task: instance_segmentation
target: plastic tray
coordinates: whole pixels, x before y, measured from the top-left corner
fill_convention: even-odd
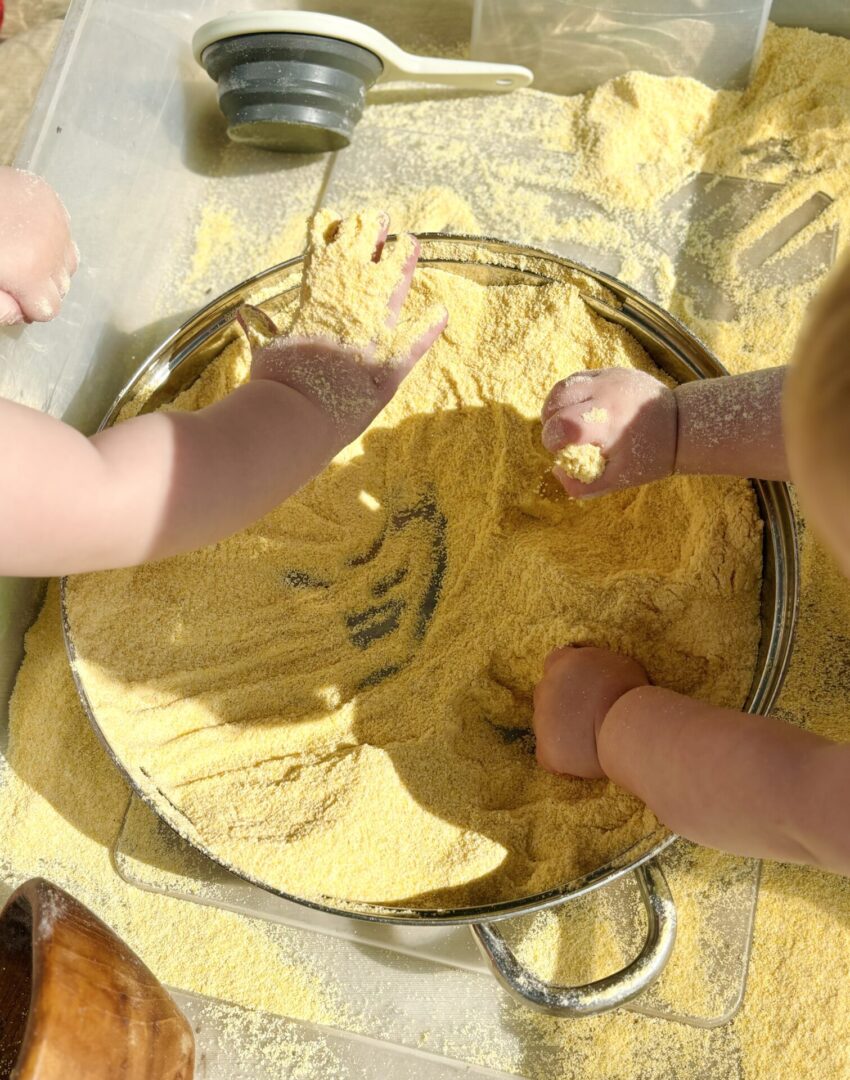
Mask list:
[[[490,986],[467,1018],[498,1024],[501,992],[497,991],[490,967],[479,952],[468,927],[408,927],[377,924],[333,916],[282,899],[227,872],[186,843],[135,795],[131,800],[113,853],[116,869],[129,884],[177,898],[227,909],[304,931],[316,956],[324,955],[328,945],[320,938],[335,939],[336,948],[346,951],[346,945],[385,951],[426,963],[414,980],[401,978],[395,1000],[433,998],[439,990],[439,967],[447,967],[485,977]],[[727,1023],[739,1008],[745,987],[760,866],[756,861],[719,857],[681,841],[658,857],[677,903],[687,902],[694,925],[688,927],[686,915],[680,919],[679,943],[694,958],[687,998],[683,1000],[681,972],[662,976],[659,982],[627,1008],[632,1011],[707,1028]],[[623,961],[637,951],[642,930],[642,907],[635,885],[626,878],[579,903],[590,904],[601,920],[614,918],[610,930],[617,938]],[[380,1032],[385,1004],[366,993],[375,978],[372,964],[350,960],[344,967],[347,997],[364,1002],[375,1030]],[[512,938],[519,941],[537,918],[557,919],[558,933],[570,936],[573,901],[554,912],[511,920]],[[425,1013],[419,1019],[433,1029],[439,1027],[439,1017]],[[608,972],[599,969],[591,977],[600,977]]]

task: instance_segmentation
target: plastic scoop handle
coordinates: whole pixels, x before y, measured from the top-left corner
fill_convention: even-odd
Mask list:
[[[506,92],[529,85],[534,77],[529,70],[521,66],[427,57],[404,52],[385,39],[392,48],[379,55],[385,66],[380,81],[413,81],[425,83],[434,83],[473,90],[482,90],[494,92]]]

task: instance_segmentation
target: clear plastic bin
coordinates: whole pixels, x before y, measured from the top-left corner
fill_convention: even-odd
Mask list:
[[[581,93],[630,70],[641,70],[663,76],[691,76],[715,88],[740,88],[746,85],[764,34],[771,5],[770,0],[598,0],[582,3],[567,0],[476,0],[472,34],[472,57],[525,65],[534,71],[536,89],[565,94]]]
[[[774,0],[770,10],[770,20],[778,25],[806,27],[815,31],[850,37],[850,3],[846,0]]]
[[[219,13],[273,5],[258,0],[73,0],[55,56],[35,109],[19,162],[44,175],[62,194],[72,214],[84,261],[60,320],[0,334],[0,393],[91,428],[148,350],[188,314],[173,283],[188,272],[187,243],[213,181],[227,206],[241,202],[270,217],[267,229],[323,199],[403,182],[405,166],[416,168],[420,186],[447,182],[436,165],[416,153],[451,131],[405,130],[403,139],[389,140],[364,119],[358,142],[337,161],[292,161],[242,149],[229,170],[219,168],[226,143],[211,81],[193,61],[188,44],[195,26]],[[553,1041],[531,1040],[502,1001],[494,979],[444,964],[425,969],[425,961],[380,949],[316,933],[319,960],[353,986],[382,1023],[369,1029],[387,1040],[381,1044],[355,1035],[350,1056],[347,1032],[323,1035],[352,1066],[314,1071],[310,1080],[331,1076],[411,1078],[497,1075],[456,1063],[466,1046],[498,1044],[527,1076],[532,1052],[545,1063],[536,1074],[557,1076],[564,1068]],[[638,0],[628,9],[633,22],[619,29],[621,54],[631,31],[639,45],[628,66],[647,67],[651,57],[646,41],[667,27],[666,70],[712,78],[682,64],[686,56],[675,34],[687,22],[729,23],[733,40],[718,36],[711,56],[729,45],[730,55],[739,55],[737,37],[746,38],[749,58],[757,50],[764,8],[759,4],[711,5],[710,16],[685,3],[637,16]],[[199,1026],[198,1080],[260,1080],[294,1074],[270,1057],[256,1062],[242,1045],[225,1046],[208,1003],[182,995],[177,999]],[[23,631],[35,608],[37,582],[0,580],[0,738],[3,742],[7,700],[22,651]],[[476,46],[500,17],[511,22],[520,47],[550,45],[556,60],[565,46],[545,19],[547,11],[579,7],[549,0],[477,0]],[[410,0],[391,5],[352,0],[351,8],[338,12],[365,20],[402,39],[400,9],[411,19],[421,13],[429,41],[441,27],[452,27],[469,0],[445,0],[427,5]],[[533,154],[530,139],[517,148],[518,134],[490,131],[486,122],[467,171],[448,180],[475,205],[475,213],[497,235],[508,227],[494,218],[476,170],[508,165],[490,152],[507,144],[514,154]],[[850,35],[849,0],[775,0],[775,20]],[[577,195],[550,182],[567,155],[545,157],[539,147],[542,193],[561,215],[574,212]],[[715,1043],[724,1075],[736,1075],[739,1051],[733,1039]],[[235,278],[215,281],[216,292],[259,269],[247,251]],[[616,7],[601,1],[582,10],[614,21]],[[519,241],[550,244],[530,223]],[[280,1031],[265,1014],[256,1019],[273,1041]],[[585,86],[602,81],[616,70],[601,64]],[[296,1039],[299,1047],[318,1030],[304,1023]],[[559,63],[572,76],[580,66],[577,46],[570,62]],[[599,263],[600,252],[566,252]],[[718,963],[741,956],[717,951]],[[416,1052],[425,1036],[432,1055]],[[529,25],[544,28],[529,42]]]

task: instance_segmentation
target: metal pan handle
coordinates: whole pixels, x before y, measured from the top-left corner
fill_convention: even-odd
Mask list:
[[[597,981],[576,987],[554,985],[541,980],[521,964],[494,923],[476,923],[472,928],[482,950],[501,985],[528,1005],[551,1014],[576,1018],[594,1015],[620,1007],[647,989],[660,975],[671,954],[676,934],[677,914],[673,899],[661,868],[654,859],[634,869],[647,914],[647,937],[640,954],[623,969]]]

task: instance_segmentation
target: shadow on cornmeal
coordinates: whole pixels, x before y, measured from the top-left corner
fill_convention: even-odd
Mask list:
[[[641,803],[608,783],[553,776],[535,766],[530,728],[533,690],[548,650],[565,643],[597,643],[636,656],[657,683],[718,702],[741,705],[749,687],[759,639],[760,530],[753,492],[744,481],[680,477],[587,503],[569,501],[547,477],[551,459],[541,447],[539,422],[498,401],[407,416],[391,428],[375,427],[313,482],[257,525],[210,549],[142,568],[79,580],[72,601],[72,625],[84,620],[87,673],[98,672],[98,718],[125,762],[142,767],[218,857],[287,892],[428,907],[469,905],[527,895],[599,868],[651,831],[656,821]]]

